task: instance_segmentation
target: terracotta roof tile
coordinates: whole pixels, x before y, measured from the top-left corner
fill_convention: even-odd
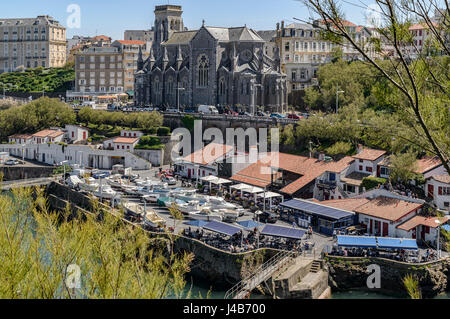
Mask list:
[[[210,163],[216,160],[230,152],[234,150],[234,147],[230,145],[223,145],[215,143],[211,143],[199,150],[183,158],[184,161],[190,162],[198,164],[205,165]]]
[[[115,143],[129,144],[133,144],[140,140],[138,139],[140,138],[130,138],[122,137],[118,137],[113,140],[114,144]]]
[[[385,154],[386,154],[386,151],[382,150],[378,150],[374,149],[364,148],[361,152],[353,156],[353,158],[358,159],[373,161],[374,161]]]
[[[371,200],[364,198],[350,198],[346,199],[342,199],[332,200],[321,201],[320,203],[324,205],[340,209],[348,210],[349,211],[353,211],[359,207],[369,202]]]
[[[438,157],[425,157],[416,161],[416,173],[424,174],[425,173],[441,165],[442,165],[442,163]]]
[[[46,129],[48,130],[43,130],[36,133],[31,136],[36,137],[53,137],[55,136],[51,136],[57,132],[61,132],[59,131],[54,130]]]
[[[146,43],[142,41],[136,40],[118,40],[116,41],[122,44],[135,45],[145,45]]]
[[[9,138],[18,139],[31,139],[33,136],[29,134],[17,134],[9,136]]]
[[[355,211],[357,213],[363,214],[391,221],[395,221],[401,218],[411,212],[421,207],[424,204],[410,202],[398,199],[380,196],[356,208]]]
[[[436,175],[431,177],[437,181],[444,183],[450,184],[450,175],[446,174],[447,175]]]
[[[420,225],[429,226],[427,227],[435,228],[441,225],[447,223],[450,218],[449,216],[441,217],[430,217],[418,216],[414,216],[414,217],[399,225],[396,228],[408,231]],[[440,224],[436,223],[435,220],[439,220]]]

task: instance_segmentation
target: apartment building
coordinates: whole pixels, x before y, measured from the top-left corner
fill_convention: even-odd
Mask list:
[[[67,100],[91,100],[95,97],[97,98],[101,96],[108,97],[114,97],[118,95],[124,94],[124,76],[123,53],[120,47],[111,46],[107,47],[89,47],[79,52],[75,53],[75,70],[76,74],[75,91],[67,91]]]
[[[119,48],[122,53],[123,57],[123,63],[124,85],[124,92],[128,93],[130,96],[134,96],[134,74],[137,69],[137,65],[140,49],[142,52],[143,60],[146,60],[149,55],[147,49],[146,42],[137,40],[118,40],[113,42],[112,46]]]
[[[0,19],[0,73],[5,72],[11,72],[16,70],[20,67],[25,69],[29,68],[44,67],[60,67],[64,66],[66,62],[67,52],[66,29],[57,21],[53,17],[46,15],[42,15],[34,18]]]
[[[342,50],[343,58],[348,61],[355,60],[362,60],[363,58],[361,54],[349,44],[337,45],[325,40],[321,39],[320,32],[321,21],[316,21],[312,24],[308,24],[294,23],[286,26],[282,20],[281,25],[277,23],[277,29],[276,42],[280,50],[282,72],[287,73],[288,85],[288,93],[298,90],[303,90],[307,87],[317,85],[317,71],[321,65],[331,62],[335,51],[338,47]],[[344,25],[353,36],[355,41],[360,44],[365,46],[369,55],[374,57],[375,51],[367,45],[370,37],[374,35],[374,31],[364,26],[358,26],[348,21],[344,21]]]
[[[154,30],[153,28],[149,30],[126,30],[124,33],[124,40],[129,41],[142,41],[146,43],[146,48],[148,52],[150,51],[154,38]]]

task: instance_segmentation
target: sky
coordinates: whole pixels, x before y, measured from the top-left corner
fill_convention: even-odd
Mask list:
[[[206,26],[214,26],[229,27],[246,25],[256,30],[268,30],[276,28],[276,23],[284,20],[287,25],[296,21],[292,18],[308,19],[310,15],[307,9],[300,1],[294,0],[146,0],[20,0],[9,1],[2,0],[0,18],[16,18],[35,17],[39,15],[49,15],[53,17],[66,27],[70,24],[70,18],[72,11],[68,12],[69,5],[76,4],[80,9],[80,28],[67,28],[67,35],[68,39],[75,35],[92,36],[104,34],[115,39],[123,39],[123,31],[128,30],[150,29],[154,24],[154,6],[168,3],[183,6],[183,17],[185,26],[190,29],[198,29],[201,25],[204,18]],[[370,4],[375,2],[372,0],[342,0],[341,3],[347,19],[357,24],[366,24],[366,11],[360,7],[361,3]]]

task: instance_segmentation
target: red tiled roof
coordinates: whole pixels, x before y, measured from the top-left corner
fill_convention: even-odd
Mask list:
[[[268,169],[274,167],[297,174],[302,176],[282,189],[280,191],[289,194],[293,194],[308,184],[327,171],[339,173],[349,166],[354,159],[350,157],[346,157],[337,162],[330,162],[320,161],[317,159],[283,153],[274,152],[269,154],[254,164],[240,171],[230,179],[260,187],[268,186],[271,181],[271,177],[270,172],[263,172],[264,168]],[[281,175],[276,175],[273,180],[277,179]]]
[[[9,138],[18,139],[31,139],[32,137],[32,135],[28,134],[17,134],[9,136]]]
[[[439,158],[439,157],[435,156],[437,157],[425,157],[416,161],[416,168],[415,172],[418,173],[423,174],[441,165],[442,165],[442,163]]]
[[[116,41],[122,44],[137,45],[145,45],[146,43],[142,41],[136,40],[118,40]]]
[[[382,150],[378,150],[366,148],[364,148],[361,152],[353,156],[353,158],[358,159],[373,161],[374,161],[386,153],[386,151]]]
[[[133,144],[140,140],[138,139],[140,138],[130,138],[122,137],[118,137],[113,140],[113,143],[130,144]]]
[[[425,29],[429,29],[429,26],[425,23],[417,23],[419,24],[414,24],[409,27],[409,30],[416,30]],[[436,27],[439,26],[435,23],[432,24]]]
[[[224,145],[215,143],[211,143],[203,148],[183,158],[184,161],[190,162],[202,165],[208,164],[216,160],[221,157],[234,150],[234,147],[230,145]]]
[[[48,135],[48,136],[53,138],[56,137],[63,135],[64,135],[64,132],[60,131],[55,131],[55,132]]]
[[[359,207],[369,202],[371,200],[364,198],[350,198],[346,199],[342,199],[332,200],[321,201],[320,203],[324,205],[340,209],[348,210],[349,211],[353,211]]]
[[[435,228],[439,227],[441,225],[446,223],[450,218],[449,216],[441,217],[430,217],[418,216],[414,216],[414,217],[399,225],[396,228],[408,231],[420,225],[429,226],[427,227]],[[440,222],[439,224],[434,221],[439,220]]]
[[[105,35],[99,35],[94,37],[93,36],[92,40],[97,41],[101,40],[106,41],[111,41],[111,38]]]
[[[46,129],[48,130],[43,130],[36,133],[31,136],[35,137],[55,137],[54,134],[61,131],[52,130],[50,129]],[[56,136],[58,136],[57,134]]]
[[[392,221],[396,221],[411,212],[421,207],[424,204],[410,202],[398,199],[380,196],[356,208],[354,212]]]
[[[448,175],[436,175],[432,176],[432,178],[439,182],[450,184],[450,175],[446,174]]]

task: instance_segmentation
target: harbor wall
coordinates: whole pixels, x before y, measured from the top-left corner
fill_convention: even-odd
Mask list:
[[[352,257],[326,256],[325,259],[329,269],[329,283],[333,291],[344,291],[354,289],[366,290],[406,297],[407,293],[402,281],[406,275],[411,274],[418,279],[423,298],[430,298],[446,291],[450,291],[450,258],[442,259],[438,261],[416,264],[405,263],[388,259],[372,257]],[[380,288],[369,289],[367,285],[368,277],[374,272],[368,270],[369,265],[380,265]]]
[[[199,277],[213,283],[216,288],[228,288],[240,281],[266,261],[276,254],[279,250],[271,249],[260,249],[255,251],[243,253],[234,253],[223,251],[208,245],[198,240],[181,236],[178,236],[174,244],[174,250],[181,252],[188,252],[194,254],[194,258],[191,268],[191,274],[195,277]],[[73,209],[82,209],[88,211],[92,210],[92,203],[89,197],[83,194],[58,183],[53,182],[47,187],[46,191],[50,207],[56,210],[61,210],[65,208],[68,201]],[[167,236],[163,233],[157,233],[146,231],[150,236]],[[109,208],[107,205],[103,207]]]
[[[0,175],[3,175],[3,180],[6,181],[20,180],[37,178],[50,177],[54,171],[55,167],[51,166],[28,166],[30,167],[24,166],[2,166],[0,169]]]

